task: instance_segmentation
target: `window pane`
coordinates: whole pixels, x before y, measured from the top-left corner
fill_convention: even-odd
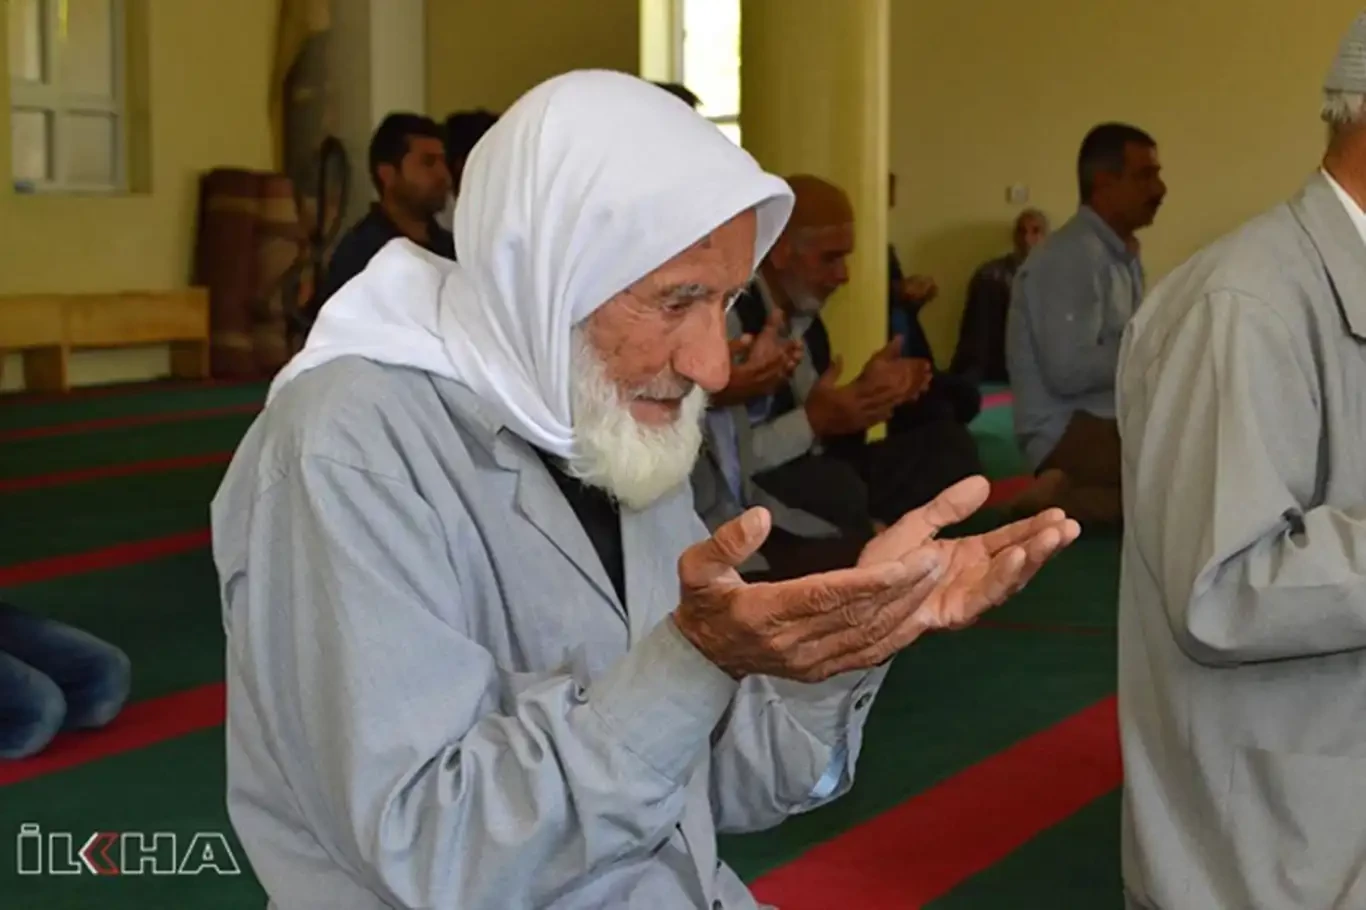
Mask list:
[[[51,179],[51,113],[47,111],[15,108],[10,113],[12,136],[12,163],[14,180],[44,182]]]
[[[66,158],[65,181],[72,184],[85,185],[112,186],[115,182],[115,142],[117,121],[113,116],[101,113],[72,113],[64,118],[64,151]]]
[[[61,71],[61,88],[64,92],[109,97],[114,96],[114,0],[61,0],[58,7],[64,14],[57,23],[57,55]]]
[[[9,73],[12,79],[27,82],[42,82],[44,77],[43,54],[43,10],[46,0],[7,0],[8,13],[7,20]]]
[[[701,98],[700,112],[708,117],[734,116],[740,111],[740,0],[680,0],[683,4],[683,51],[682,74],[684,83]]]
[[[717,123],[719,129],[738,146],[742,145],[740,125],[735,121]]]

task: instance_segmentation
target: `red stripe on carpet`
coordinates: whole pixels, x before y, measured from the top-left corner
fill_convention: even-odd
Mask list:
[[[984,508],[996,506],[1008,501],[1020,494],[1034,481],[1034,477],[1030,475],[1022,475],[991,480],[991,489]]]
[[[0,786],[13,784],[168,740],[222,724],[225,718],[225,686],[221,683],[214,683],[163,697],[130,704],[109,726],[99,730],[59,734],[50,746],[34,758],[0,763]]]
[[[953,776],[920,795],[822,845],[760,879],[752,888],[759,900],[790,910],[827,910],[831,907],[919,908],[944,895],[965,880],[995,864],[1041,832],[1063,820],[1120,785],[1122,778],[1115,700],[1112,696]]]
[[[0,588],[36,583],[66,576],[109,569],[181,554],[208,546],[211,541],[210,530],[206,528],[164,537],[126,543],[80,553],[68,554],[4,566],[0,566]]]
[[[257,413],[262,408],[258,402],[197,410],[163,412],[96,419],[92,420],[13,429],[0,432],[0,443],[100,431],[153,425],[170,422],[204,419],[241,414]]]
[[[129,382],[77,387],[61,392],[38,392],[22,391],[10,392],[0,395],[0,404],[44,404],[74,400],[100,399],[156,392],[226,388],[267,383],[269,379],[223,379],[191,380],[169,379]]]
[[[231,460],[233,452],[218,452],[206,454],[100,466],[24,477],[0,478],[0,494],[85,482],[132,476],[142,474],[182,470],[225,464]]]
[[[989,394],[983,397],[982,408],[993,408],[1007,406],[1013,404],[1013,394],[1008,390]]]

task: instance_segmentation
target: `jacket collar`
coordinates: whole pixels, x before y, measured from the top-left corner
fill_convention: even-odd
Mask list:
[[[1360,340],[1366,341],[1366,247],[1351,217],[1326,176],[1320,172],[1313,175],[1290,204],[1291,211],[1304,228],[1324,264],[1339,308],[1351,334]]]
[[[517,476],[514,504],[515,511],[548,539],[625,619],[626,612],[587,533],[548,469],[531,445],[516,435],[466,386],[449,380],[436,379],[438,390],[450,416],[499,468]],[[629,583],[632,572],[627,549],[626,572]]]

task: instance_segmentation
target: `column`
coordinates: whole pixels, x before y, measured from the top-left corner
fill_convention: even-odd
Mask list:
[[[395,111],[426,113],[441,119],[448,111],[429,112],[426,95],[426,0],[331,0],[332,25],[328,43],[329,87],[336,104],[335,133],[346,148],[350,170],[350,188],[345,223],[349,226],[365,214],[374,198],[367,162],[370,137],[385,115]]]
[[[844,356],[847,369],[856,372],[873,352],[885,345],[887,336],[888,152],[890,58],[889,34],[890,0],[741,0],[741,123],[743,144],[766,168],[779,174],[810,173],[830,181],[848,192],[855,211],[856,251],[850,262],[850,283],[831,300],[822,314],[835,351]]]

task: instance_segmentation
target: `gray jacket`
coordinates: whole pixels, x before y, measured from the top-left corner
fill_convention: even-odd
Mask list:
[[[1123,870],[1132,905],[1173,910],[1358,910],[1366,906],[1366,244],[1327,178],[1316,174],[1300,194],[1194,257],[1158,286],[1140,309],[1124,339],[1118,385],[1126,526],[1119,612],[1120,721],[1125,771]]]
[[[841,794],[850,786],[868,707],[885,673],[854,674],[812,687],[757,677],[738,684],[695,650],[667,619],[679,599],[676,563],[682,550],[706,535],[686,485],[647,511],[622,514],[627,598],[619,601],[585,532],[536,453],[494,421],[465,387],[424,374],[351,358],[324,365],[289,383],[248,432],[213,505],[213,544],[227,636],[227,803],[232,822],[264,887],[278,910],[331,910],[632,907],[754,910],[747,888],[717,859],[716,832],[763,829]]]

